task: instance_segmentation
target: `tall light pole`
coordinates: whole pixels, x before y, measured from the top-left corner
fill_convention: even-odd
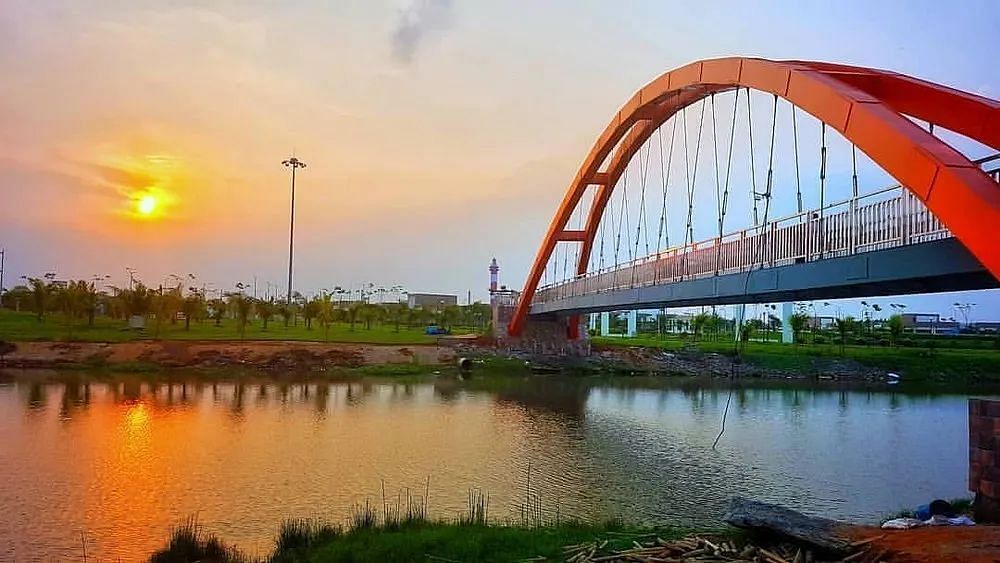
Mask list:
[[[291,168],[291,195],[290,218],[289,254],[288,263],[287,304],[291,304],[292,292],[293,251],[294,232],[295,198],[295,187],[296,169],[301,168],[305,168],[306,164],[294,156],[281,162],[286,167]]]

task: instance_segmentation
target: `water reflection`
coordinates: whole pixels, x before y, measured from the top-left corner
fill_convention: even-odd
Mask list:
[[[80,377],[56,384],[28,378],[0,386],[0,433],[8,438],[0,452],[0,507],[22,507],[12,518],[0,522],[0,560],[26,552],[56,559],[75,554],[82,530],[101,559],[135,561],[155,547],[171,526],[195,512],[207,527],[251,550],[267,551],[275,524],[287,516],[316,516],[342,521],[353,502],[378,495],[383,479],[390,490],[431,486],[431,514],[450,518],[463,509],[469,486],[489,490],[496,517],[516,517],[527,497],[538,498],[545,512],[589,518],[620,516],[633,520],[702,524],[716,522],[726,497],[743,493],[843,518],[863,519],[933,498],[965,495],[966,397],[857,390],[741,386],[733,389],[714,383],[544,378],[455,381],[441,379],[426,383],[264,381],[200,382],[129,379],[107,383]],[[731,395],[727,431],[717,450],[710,448]],[[926,465],[926,451],[935,451],[936,464]]]

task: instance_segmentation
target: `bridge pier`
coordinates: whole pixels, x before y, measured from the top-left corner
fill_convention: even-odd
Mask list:
[[[791,327],[791,318],[794,313],[794,303],[790,302],[786,302],[782,304],[782,342],[787,344],[790,343],[794,343],[794,334]]]
[[[738,343],[740,340],[740,335],[745,318],[745,314],[746,304],[739,304],[735,306],[734,323],[735,321],[734,340]]]
[[[610,312],[600,312],[600,336],[607,336],[610,332]]]
[[[632,310],[628,312],[627,321],[627,336],[631,338],[637,335],[637,310]]]
[[[569,317],[549,320],[530,319],[524,324],[521,336],[498,335],[498,343],[504,347],[540,355],[585,356],[590,355],[591,344],[585,323],[580,317]],[[571,338],[572,328],[569,324],[574,318],[579,324],[576,338]]]

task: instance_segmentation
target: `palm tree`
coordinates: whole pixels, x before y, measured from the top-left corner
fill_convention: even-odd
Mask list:
[[[904,326],[902,316],[898,314],[895,314],[889,317],[888,325],[890,333],[890,341],[893,346],[897,344],[899,339],[903,332]]]
[[[316,317],[324,331],[324,340],[329,341],[329,329],[334,320],[335,313],[335,309],[331,294],[324,291],[321,296],[316,298],[310,303],[315,303],[315,307]]]
[[[701,332],[707,323],[709,319],[709,315],[703,312],[694,316],[691,321],[692,330],[695,338],[695,340],[699,340]]]
[[[244,340],[246,327],[250,320],[253,310],[253,299],[241,293],[232,293],[229,297],[231,306],[235,314],[241,341],[243,338]]]
[[[307,330],[311,330],[311,322],[316,318],[318,311],[318,305],[317,298],[307,301],[302,308],[302,315],[306,325]]]
[[[284,326],[287,329],[291,320],[295,315],[296,310],[294,304],[285,303],[281,303],[277,308],[277,313],[281,316],[283,320]]]
[[[81,315],[83,308],[83,292],[86,290],[80,285],[85,286],[86,282],[75,282],[71,281],[64,288],[58,288],[54,290],[50,289],[52,302],[59,311],[63,314],[66,325],[68,339],[72,340],[72,329],[74,319]]]
[[[137,317],[144,318],[151,310],[153,293],[141,282],[136,281],[131,289],[126,289],[120,290],[118,295],[124,313],[126,318]]]
[[[357,322],[361,312],[362,305],[358,303],[352,303],[346,310],[346,318],[349,324],[349,330],[353,333],[355,323]]]
[[[267,299],[260,299],[256,301],[255,306],[258,317],[262,320],[262,330],[267,330],[269,320],[274,316],[277,307],[272,297]]]
[[[210,309],[210,318],[215,321],[215,326],[217,327],[221,326],[221,322],[225,315],[226,309],[226,303],[222,298],[217,298],[209,301],[208,305]]]
[[[42,321],[53,296],[53,288],[48,279],[34,278],[27,278],[31,292],[32,299],[38,322]]]
[[[795,345],[799,345],[801,340],[801,336],[807,326],[809,318],[807,314],[800,312],[792,315],[789,319],[790,327],[793,333],[793,338]]]
[[[399,332],[401,323],[405,321],[409,316],[410,311],[408,305],[404,303],[400,303],[398,304],[391,304],[385,307],[387,319],[394,324],[394,332]]]
[[[847,317],[835,319],[835,325],[840,337],[841,355],[844,355],[847,334],[854,331],[855,327],[855,319],[851,316],[847,316]]]
[[[195,289],[190,291],[188,295],[184,297],[181,307],[181,311],[185,317],[185,331],[189,331],[190,327],[190,323],[192,319],[200,320],[205,315],[206,303],[204,295],[198,290]]]
[[[155,330],[154,335],[159,336],[160,330],[164,321],[169,320],[171,324],[175,323],[177,314],[183,308],[183,298],[181,292],[181,286],[170,289],[165,289],[161,288],[158,292],[152,295],[152,309],[155,315]]]

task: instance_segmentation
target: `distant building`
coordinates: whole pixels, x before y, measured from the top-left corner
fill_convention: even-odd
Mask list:
[[[440,311],[449,306],[456,306],[459,298],[455,295],[424,293],[409,293],[407,304],[412,309],[421,309],[433,311]]]
[[[974,322],[969,325],[973,331],[983,333],[995,333],[1000,332],[1000,322],[994,321],[980,321],[978,322]]]
[[[810,330],[825,330],[834,328],[836,324],[836,318],[832,316],[812,316],[807,318],[807,328]]]
[[[938,334],[958,334],[959,330],[959,322],[948,320],[941,320],[940,315],[935,313],[903,313],[901,317],[904,330],[915,333]]]

